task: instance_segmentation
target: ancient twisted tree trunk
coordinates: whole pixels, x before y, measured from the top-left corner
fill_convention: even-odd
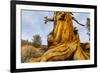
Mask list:
[[[86,53],[82,48],[80,42],[80,40],[78,32],[74,29],[72,21],[73,17],[72,18],[72,13],[70,12],[57,12],[55,13],[54,22],[54,27],[53,31],[49,34],[48,41],[48,48],[49,50],[43,54],[40,58],[30,60],[32,61],[30,62],[42,62],[53,61],[57,61],[72,60],[82,60],[89,59],[89,52]]]

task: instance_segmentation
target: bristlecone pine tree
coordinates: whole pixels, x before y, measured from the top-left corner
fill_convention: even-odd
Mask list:
[[[90,59],[90,44],[88,43],[84,44],[80,43],[80,40],[79,35],[77,31],[73,26],[73,21],[72,23],[73,17],[73,16],[71,12],[55,12],[53,20],[54,20],[54,26],[53,30],[48,36],[48,51],[45,52],[41,57],[33,59],[32,59],[28,62],[41,62],[54,61],[58,61],[73,60],[85,60]]]

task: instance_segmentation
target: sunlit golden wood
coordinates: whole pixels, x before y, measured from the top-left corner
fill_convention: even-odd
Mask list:
[[[90,59],[90,44],[86,43],[88,44],[84,44],[80,43],[80,40],[79,35],[77,31],[73,26],[73,21],[72,23],[73,17],[71,12],[55,12],[54,19],[54,26],[53,30],[48,36],[48,51],[46,51],[41,57],[34,59],[32,59],[28,62],[42,62],[53,61],[57,61],[72,60],[85,60]]]

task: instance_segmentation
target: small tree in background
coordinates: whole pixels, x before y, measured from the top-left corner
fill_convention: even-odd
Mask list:
[[[42,41],[40,35],[34,35],[32,41],[33,46],[37,48],[41,46],[42,45]]]
[[[90,22],[90,18],[87,18],[86,26],[88,30],[87,34],[88,34],[90,38]],[[89,41],[90,39],[89,37]]]

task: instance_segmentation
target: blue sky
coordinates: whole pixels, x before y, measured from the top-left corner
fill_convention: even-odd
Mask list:
[[[28,10],[22,10],[21,13],[21,17],[22,21],[21,19],[22,32],[21,30],[22,34],[22,38],[21,36],[22,39],[32,41],[32,36],[38,34],[40,35],[42,40],[42,44],[45,44],[46,46],[47,42],[47,36],[53,29],[53,22],[48,22],[46,25],[44,22],[44,18],[45,16],[52,17],[53,17],[53,13],[55,12],[44,11],[40,11]],[[82,42],[88,42],[89,40],[89,38],[87,34],[86,35],[87,31],[86,27],[79,26],[78,24],[73,21],[73,25],[77,27],[78,28],[81,41]],[[86,23],[86,18],[89,17],[89,13],[74,13],[76,12],[73,13],[75,18],[80,22],[85,25]]]

